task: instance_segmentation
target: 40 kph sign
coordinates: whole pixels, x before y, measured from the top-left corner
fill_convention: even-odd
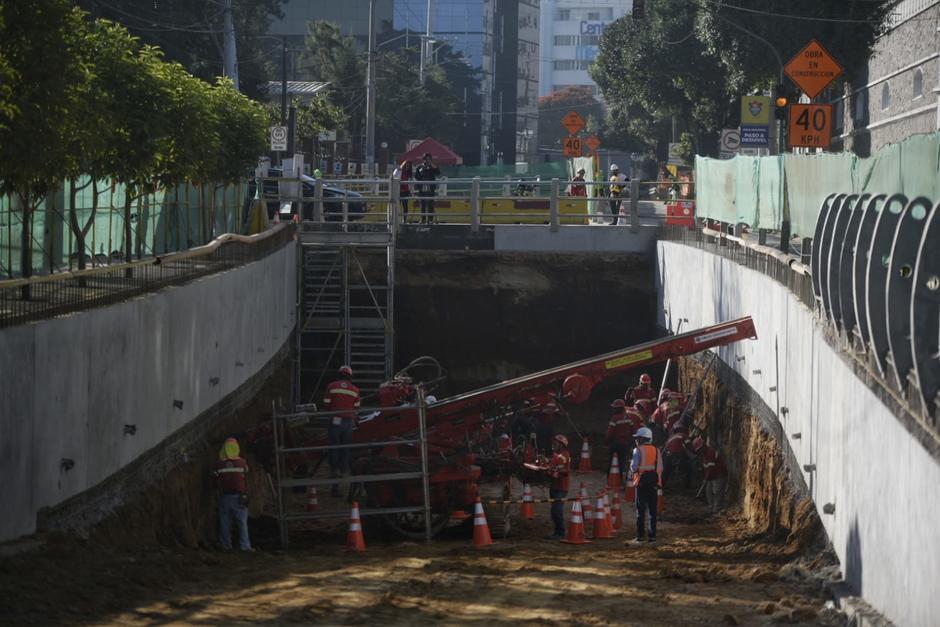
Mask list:
[[[794,104],[790,106],[789,118],[788,147],[803,147],[829,149],[831,141],[832,121],[832,105],[804,104]]]

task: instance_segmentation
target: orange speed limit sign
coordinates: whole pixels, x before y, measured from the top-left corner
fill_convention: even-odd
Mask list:
[[[582,140],[578,137],[566,137],[563,142],[563,152],[565,157],[580,157],[582,154]]]
[[[832,105],[804,104],[794,104],[790,106],[788,142],[788,147],[804,147],[829,149],[831,141],[832,121]]]

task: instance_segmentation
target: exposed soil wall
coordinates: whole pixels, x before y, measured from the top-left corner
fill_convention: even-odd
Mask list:
[[[711,369],[701,388],[696,409],[695,422],[729,466],[728,498],[739,505],[751,531],[757,534],[768,534],[785,543],[793,555],[811,548],[826,549],[827,540],[814,504],[799,472],[794,471],[795,459],[781,433],[773,411],[762,402],[738,376],[719,360]],[[679,371],[682,389],[688,391],[694,390],[712,357],[710,352],[681,359]]]

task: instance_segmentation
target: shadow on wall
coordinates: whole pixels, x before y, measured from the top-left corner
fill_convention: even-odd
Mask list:
[[[863,596],[862,585],[863,565],[861,551],[861,542],[858,527],[858,520],[857,517],[851,523],[846,544],[844,574],[844,578],[856,595]]]

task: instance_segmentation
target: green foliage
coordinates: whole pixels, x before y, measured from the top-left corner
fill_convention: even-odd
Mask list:
[[[596,120],[603,117],[603,109],[601,105],[593,95],[592,90],[589,86],[571,86],[540,98],[538,102],[539,108],[539,117],[538,136],[540,145],[557,148],[561,148],[561,140],[568,136],[568,132],[560,121],[570,111],[574,111],[580,114],[587,124],[584,132],[595,132]]]
[[[326,131],[334,131],[346,124],[347,119],[340,108],[324,97],[316,97],[307,102],[302,102],[300,98],[294,97],[291,102],[295,109],[297,141],[313,138]],[[276,102],[268,102],[263,106],[266,112],[268,125],[279,125],[281,121],[281,115],[280,100]]]
[[[220,77],[212,91],[216,114],[219,144],[214,160],[213,170],[210,174],[209,180],[219,183],[234,182],[242,179],[246,171],[256,165],[258,156],[267,150],[267,136],[266,129],[268,125],[264,107],[235,90],[230,80]]]
[[[166,59],[180,63],[192,74],[210,83],[222,73],[223,51],[222,3],[217,0],[177,0],[154,2],[142,2],[138,0],[109,0],[105,3],[92,0],[79,0],[81,5],[98,16],[123,24],[145,44],[158,46],[165,51]],[[272,41],[263,36],[268,33],[271,17],[280,16],[284,0],[238,0],[233,3],[233,18],[236,36],[240,85],[242,91],[254,98],[262,97],[269,79],[273,72],[270,61]]]
[[[476,71],[468,66],[462,57],[445,45],[436,51],[436,62],[427,65],[424,86],[419,81],[419,57],[416,49],[404,47],[404,40],[391,30],[383,35],[386,41],[397,39],[401,45],[378,48],[376,55],[376,143],[386,141],[393,150],[403,149],[408,139],[432,136],[445,143],[456,144],[462,128],[462,114],[465,110],[464,93],[473,94],[477,83]],[[341,110],[346,119],[345,128],[352,137],[359,137],[364,133],[367,65],[365,51],[361,50],[353,38],[344,36],[335,25],[325,22],[316,22],[310,25],[303,62],[312,79],[329,82],[328,99]]]
[[[869,54],[892,2],[828,0],[737,0],[734,8],[716,0],[648,0],[645,20],[634,23],[628,15],[609,26],[602,37],[598,59],[591,71],[610,107],[605,126],[607,144],[635,150],[638,145],[653,150],[669,138],[674,117],[679,130],[690,133],[696,151],[703,154],[715,151],[717,135],[725,125],[737,125],[738,99],[743,95],[774,86],[780,68],[768,44],[742,30],[750,30],[779,51],[784,64],[814,36],[849,68],[862,64]],[[797,16],[823,19],[793,19],[781,16]]]

